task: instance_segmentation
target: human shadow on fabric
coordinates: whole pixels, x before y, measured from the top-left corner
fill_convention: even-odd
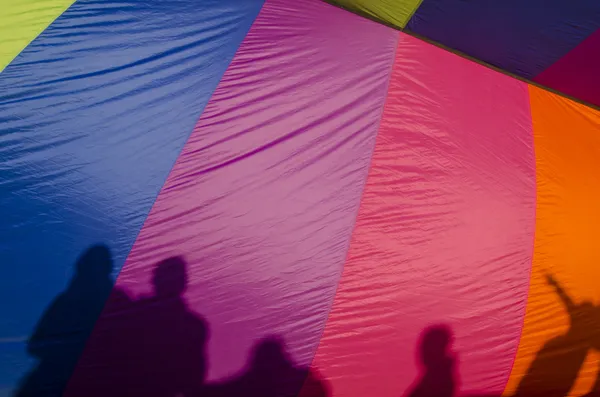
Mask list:
[[[454,397],[457,390],[456,358],[452,348],[454,336],[452,331],[449,326],[442,324],[431,326],[424,330],[420,337],[419,348],[419,362],[421,369],[421,373],[415,383],[404,396],[411,397]]]
[[[539,351],[518,386],[514,397],[566,397],[572,389],[589,351],[600,347],[600,311],[590,302],[575,303],[553,276],[546,275],[547,282],[553,287],[560,298],[568,313],[570,322],[568,330],[563,334],[548,341]],[[592,392],[585,396],[600,396],[600,380],[597,380]]]
[[[107,315],[98,322],[91,339],[64,396],[111,396],[152,397],[198,396],[201,392],[207,373],[206,350],[208,327],[206,321],[188,307],[183,295],[188,283],[187,264],[181,257],[171,257],[158,263],[154,268],[152,278],[153,294],[134,300],[119,288],[113,291],[107,305]]]
[[[590,350],[600,350],[600,308],[595,306],[590,302],[575,303],[553,276],[547,275],[546,280],[554,289],[564,306],[569,316],[569,327],[566,332],[549,340],[539,351],[511,397],[567,397],[574,385]],[[457,372],[453,355],[450,351],[452,336],[450,329],[444,325],[427,328],[422,335],[420,349],[423,371],[416,384],[405,395],[409,397],[428,397],[432,396],[449,397],[457,395]],[[600,371],[591,391],[581,397],[600,397]],[[500,397],[500,394],[460,394],[469,397]]]
[[[15,394],[16,397],[42,396],[55,397],[61,396],[82,352],[96,322],[111,291],[113,284],[111,277],[113,262],[109,249],[103,245],[96,245],[85,251],[76,261],[74,274],[68,286],[46,309],[34,330],[27,343],[27,353],[38,360],[37,364],[24,378]]]
[[[327,397],[331,395],[329,385],[316,370],[305,367],[298,367],[287,354],[284,344],[281,338],[274,336],[263,339],[255,346],[251,354],[248,369],[238,377],[223,383],[208,385],[202,397],[295,397],[300,395],[304,397]]]
[[[78,262],[76,274],[67,290],[56,299],[42,319],[30,343],[30,350],[40,358],[40,364],[27,378],[17,397],[35,396],[96,397],[118,396],[143,397],[297,397],[302,390],[302,397],[330,397],[329,386],[314,370],[296,365],[287,353],[282,338],[272,337],[262,340],[253,349],[246,369],[238,376],[224,382],[207,384],[208,361],[206,356],[209,328],[203,317],[189,308],[184,296],[188,283],[187,263],[180,257],[171,257],[156,263],[152,273],[152,293],[135,298],[122,289],[114,286],[110,276],[113,266],[107,247],[100,246],[89,249]]]
[[[596,307],[590,302],[575,303],[565,290],[552,275],[546,275],[546,280],[554,289],[564,306],[569,317],[569,327],[566,332],[551,339],[543,345],[536,355],[525,374],[521,379],[512,397],[567,397],[576,382],[585,360],[591,349],[600,349],[600,309]],[[596,381],[591,391],[581,397],[600,397],[600,379],[597,375]]]

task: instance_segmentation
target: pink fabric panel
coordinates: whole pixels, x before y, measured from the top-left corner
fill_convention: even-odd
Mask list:
[[[501,394],[508,378],[519,341],[527,295],[532,256],[535,210],[535,181],[533,143],[527,85],[406,35],[401,34],[384,113],[364,194],[343,275],[323,337],[313,364],[331,383],[334,397],[398,397],[417,388],[417,396],[446,396],[476,393]],[[420,339],[432,326],[437,330],[426,344],[430,348],[426,360],[433,363],[428,371],[421,364]],[[454,370],[449,366],[442,347],[444,338],[450,338],[450,349],[457,356]]]
[[[567,54],[537,76],[534,80],[539,83],[600,107],[600,29],[598,29],[585,40]]]
[[[187,288],[184,296],[190,316],[201,318],[207,329],[206,381],[215,382],[244,371],[255,344],[272,334],[282,338],[295,365],[308,367],[317,348],[345,260],[379,124],[398,32],[317,0],[300,1],[268,0],[230,65],[171,172],[119,276],[116,288],[136,297],[153,295],[153,272],[158,261],[179,254],[187,263]],[[71,395],[91,395],[97,382],[111,383],[111,357],[103,361],[109,349],[126,349],[126,343],[119,340],[118,330],[125,330],[135,311],[126,314],[116,292],[100,319],[72,382]],[[164,352],[182,345],[188,351],[185,340],[187,329],[202,329],[200,323],[182,329],[183,334],[171,334],[174,319],[153,325],[165,330],[154,343],[165,345]],[[148,315],[162,312],[177,299],[160,300]],[[178,360],[165,357],[166,366],[178,364],[183,372],[190,369]],[[183,377],[176,368],[157,373],[172,376]],[[195,379],[202,383],[202,374],[199,368]]]

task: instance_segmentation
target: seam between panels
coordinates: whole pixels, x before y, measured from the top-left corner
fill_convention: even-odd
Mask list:
[[[532,157],[534,172],[534,195],[533,218],[533,229],[531,247],[531,260],[529,268],[528,282],[528,286],[524,302],[523,312],[521,324],[519,332],[519,338],[514,356],[504,386],[501,396],[505,396],[507,392],[507,388],[511,378],[519,351],[525,326],[525,322],[527,315],[528,304],[531,291],[531,284],[534,262],[537,225],[537,203],[538,199],[537,178],[537,169],[535,137],[533,118],[533,111],[531,101],[531,92],[532,86],[526,83],[526,95],[530,119],[532,146]]]
[[[405,24],[402,28],[401,30],[403,31],[408,28],[407,27],[410,21],[414,16],[418,10],[421,6],[423,2],[423,0],[419,0],[418,3],[414,9],[409,13]]]
[[[313,366],[314,360],[321,345],[322,339],[333,308],[334,303],[343,277],[344,267],[347,261],[351,246],[352,239],[355,231],[358,218],[363,201],[368,179],[371,174],[374,152],[377,144],[377,140],[380,131],[383,114],[388,102],[390,84],[394,67],[396,63],[396,55],[398,50],[401,32],[396,30],[397,37],[389,68],[388,69],[388,78],[384,88],[385,98],[382,102],[379,112],[377,130],[373,140],[373,144],[369,158],[368,167],[363,180],[363,187],[354,217],[354,221],[346,243],[346,252],[342,266],[342,270],[338,279],[325,321],[323,323],[318,343],[313,353],[313,356],[309,364],[309,368]],[[302,391],[306,383],[306,378],[301,388],[300,388],[298,396],[302,395]]]
[[[596,34],[600,34],[600,26],[596,29],[592,30],[589,34],[585,36],[578,42],[559,57],[557,58],[551,63],[534,75],[530,77],[531,81],[535,83],[537,78],[541,76],[545,72],[549,70],[559,62],[575,51],[579,47],[587,40]],[[592,107],[597,107],[598,105],[591,104]],[[589,105],[584,103],[584,105],[589,106]],[[572,98],[567,97],[568,100]],[[558,94],[564,96],[566,95]]]
[[[261,13],[265,4],[269,0],[264,0],[253,21],[249,24],[248,28],[245,32],[243,37],[221,76],[212,90],[212,93],[209,99],[201,109],[185,141],[176,157],[170,167],[169,171],[166,176],[156,194],[142,224],[139,229],[129,247],[127,254],[119,271],[115,278],[110,294],[103,304],[102,310],[94,323],[92,330],[92,335],[99,320],[104,314],[106,309],[106,305],[110,298],[116,286],[120,276],[135,245],[138,240],[141,233],[148,221],[148,219],[154,208],[164,188],[166,183],[171,175],[176,164],[194,132],[196,126],[202,117],[206,108],[211,101],[222,80],[242,45],[249,32]],[[85,353],[88,343],[91,338],[88,338],[73,370],[70,375],[65,390],[67,390],[72,377],[79,364],[79,362]]]
[[[413,31],[407,27],[410,21],[414,16],[422,4],[424,0],[421,0],[418,7],[413,11],[405,26],[399,26],[369,14],[360,10],[355,10],[337,3],[333,0],[321,0],[326,3],[338,8],[342,9],[355,14],[379,24],[401,32],[458,56],[497,72],[504,75],[542,89],[594,109],[600,110],[600,106],[567,94],[564,92],[539,83],[535,81],[535,77],[530,79],[518,75],[483,61],[456,49],[445,45]]]
[[[261,7],[254,19],[245,32],[243,38],[240,42],[237,48],[220,77],[217,83],[212,90],[210,98],[199,111],[199,115],[195,120],[193,125],[185,141],[171,165],[168,172],[155,197],[143,223],[131,245],[122,267],[115,280],[115,286],[121,271],[122,271],[129,256],[142,231],[148,220],[149,216],[152,212],[160,195],[164,189],[167,182],[173,171],[173,170],[185,148],[189,142],[193,134],[195,129],[205,112],[206,108],[213,98],[225,74],[229,69],[232,63],[239,51],[250,30],[258,18],[265,4],[269,0],[263,0]]]
[[[45,32],[62,16],[78,2],[81,0],[75,0],[59,14],[54,18],[44,27],[30,40],[26,43],[24,47],[20,49],[18,53],[2,68],[0,68],[0,74],[10,66],[17,58],[21,57],[24,51],[36,40]]]

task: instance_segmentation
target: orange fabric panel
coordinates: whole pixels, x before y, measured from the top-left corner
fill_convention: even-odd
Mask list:
[[[535,243],[530,288],[521,340],[510,378],[505,391],[505,395],[574,396],[580,396],[594,388],[600,355],[593,347],[600,349],[600,235],[600,112],[535,87],[529,86],[536,158],[537,198]],[[557,284],[553,286],[548,276],[554,277]],[[564,291],[561,299],[560,288]],[[599,305],[598,309],[590,304]],[[591,306],[583,305],[587,301]]]

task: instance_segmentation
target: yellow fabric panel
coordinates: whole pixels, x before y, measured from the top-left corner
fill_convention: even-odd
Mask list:
[[[521,340],[505,394],[512,396],[580,396],[594,388],[598,367],[600,343],[600,305],[600,287],[600,112],[530,85],[531,106],[536,158],[537,198],[535,242],[530,288]],[[549,276],[556,280],[554,286]]]
[[[74,3],[74,0],[0,0],[0,72],[33,40],[50,24],[70,6]]]
[[[353,11],[365,14],[371,17],[391,25],[401,28],[405,27],[409,20],[423,0],[326,0],[332,3]]]

